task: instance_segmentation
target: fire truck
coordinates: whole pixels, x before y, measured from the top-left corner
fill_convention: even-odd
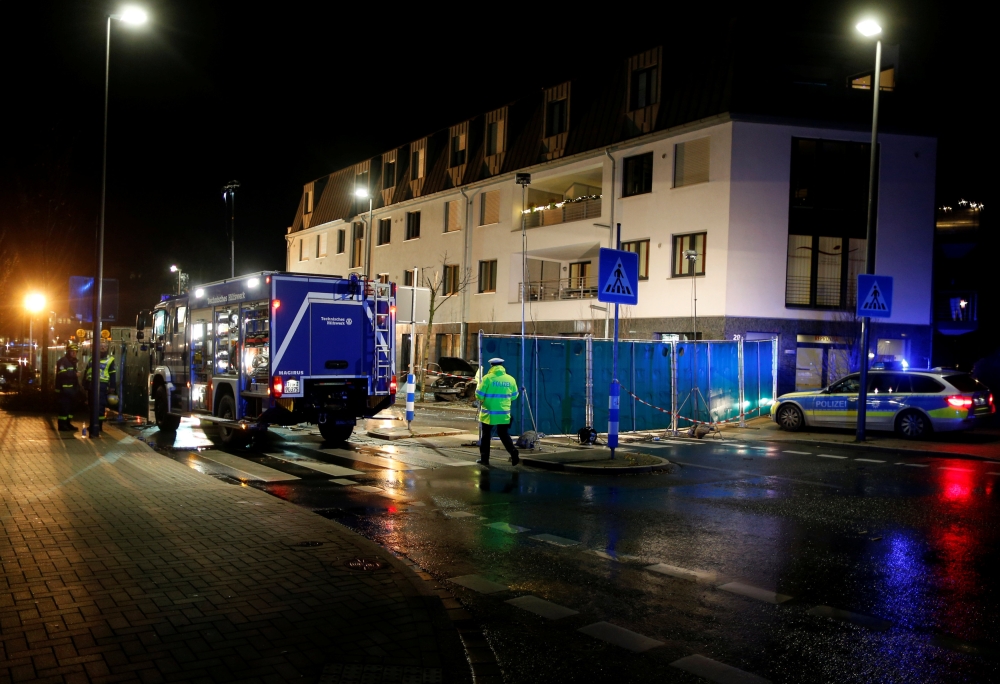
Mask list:
[[[148,381],[151,412],[162,429],[177,428],[180,415],[191,414],[218,425],[223,444],[243,447],[270,425],[315,423],[327,441],[345,441],[360,418],[371,417],[394,403],[396,388],[395,361],[395,284],[370,281],[364,278],[263,272],[194,286],[186,294],[167,296],[151,310],[137,316],[136,339],[149,347],[152,356]]]

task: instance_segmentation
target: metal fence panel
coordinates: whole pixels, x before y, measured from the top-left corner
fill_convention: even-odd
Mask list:
[[[734,341],[705,342],[709,348],[710,372],[709,384],[707,389],[711,409],[710,413],[713,421],[720,422],[738,418],[740,412],[739,373],[739,341]]]

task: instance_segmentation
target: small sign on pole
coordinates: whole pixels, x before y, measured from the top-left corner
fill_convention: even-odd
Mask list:
[[[620,415],[620,386],[618,382],[617,369],[619,330],[619,304],[634,305],[638,303],[639,262],[637,253],[616,249],[601,248],[599,261],[598,294],[599,301],[615,304],[612,380],[609,389],[609,410],[608,443],[612,460],[617,447]],[[620,224],[617,224],[616,246],[620,247]]]
[[[893,280],[891,276],[858,274],[857,304],[856,315],[861,318],[891,318],[892,310]]]

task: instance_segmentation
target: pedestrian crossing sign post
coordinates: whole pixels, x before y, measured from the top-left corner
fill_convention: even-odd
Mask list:
[[[609,303],[633,305],[638,304],[639,254],[632,252],[614,249],[601,248],[599,261],[598,292],[599,301]]]
[[[598,291],[598,301],[615,304],[612,380],[609,389],[608,444],[613,460],[618,443],[618,436],[620,408],[620,386],[617,375],[618,344],[619,332],[619,304],[636,305],[638,301],[639,262],[637,253],[616,249],[601,248],[599,260]],[[617,224],[617,243],[620,248],[620,237],[621,225]]]
[[[862,318],[891,318],[892,310],[893,277],[878,275],[858,274],[857,303],[856,316]]]

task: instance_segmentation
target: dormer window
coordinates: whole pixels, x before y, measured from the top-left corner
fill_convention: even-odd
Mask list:
[[[423,159],[424,157],[423,150],[419,149],[411,150],[410,179],[415,181],[423,177]]]
[[[466,163],[467,151],[467,135],[464,133],[456,133],[451,136],[450,157],[450,167],[456,167]]]
[[[650,67],[634,70],[631,75],[630,92],[630,112],[658,103],[658,79],[657,66]]]
[[[383,189],[389,189],[394,187],[396,183],[396,163],[394,159],[393,161],[388,161],[383,164]]]
[[[308,214],[312,213],[313,209],[313,198],[314,194],[313,190],[308,190],[304,192],[303,205],[303,213]]]
[[[568,98],[549,101],[546,105],[545,137],[552,137],[560,134],[566,132],[568,123]]]

